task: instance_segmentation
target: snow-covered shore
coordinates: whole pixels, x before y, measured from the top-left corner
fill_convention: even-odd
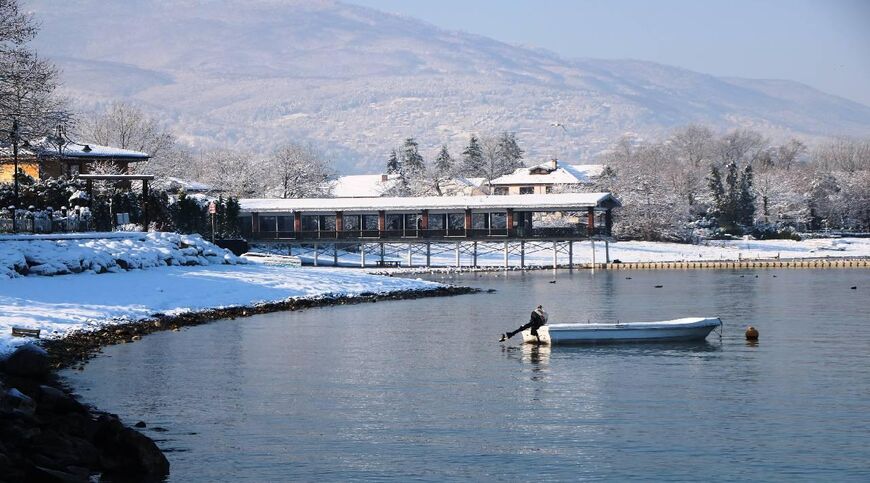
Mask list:
[[[371,275],[359,271],[340,269],[288,268],[251,263],[247,265],[172,267],[104,274],[48,277],[26,277],[14,279],[0,279],[0,354],[7,352],[28,339],[11,337],[11,326],[42,329],[44,337],[60,337],[73,330],[99,327],[104,324],[135,321],[158,313],[171,314],[235,306],[251,306],[261,303],[282,301],[291,298],[310,298],[438,288],[440,284],[418,280]]]
[[[30,275],[62,275],[82,273],[101,273],[169,266],[215,265],[244,263],[244,260],[196,235],[156,232],[150,233],[132,232],[101,234],[97,233],[62,235],[8,235],[0,237],[0,278]]]
[[[132,322],[161,313],[169,315],[238,306],[251,306],[293,299],[360,295],[434,289],[443,285],[426,281],[371,275],[357,270],[297,268],[250,263],[237,264],[238,258],[198,237],[183,237],[173,234],[140,234],[121,238],[0,241],[0,251],[5,259],[27,264],[26,268],[13,266],[12,273],[0,274],[0,355],[31,339],[11,337],[11,327],[42,329],[42,337],[61,337],[73,330],[95,328],[106,324]],[[54,268],[39,269],[40,265]]]

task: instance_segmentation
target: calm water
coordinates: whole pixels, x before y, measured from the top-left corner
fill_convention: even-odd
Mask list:
[[[271,314],[151,335],[136,343],[108,348],[82,372],[65,373],[87,402],[122,416],[129,424],[143,419],[171,460],[173,481],[245,480],[250,481],[379,479],[461,480],[582,479],[870,481],[870,270],[717,271],[607,272],[564,272],[550,272],[466,275],[446,280],[499,291],[493,294],[381,303]],[[695,315],[720,315],[726,323],[723,340],[712,334],[705,343],[537,348],[496,343],[499,332],[522,324],[536,303],[543,303],[553,323],[574,320],[652,320]],[[760,329],[761,340],[755,347],[744,342],[741,329],[750,324]]]

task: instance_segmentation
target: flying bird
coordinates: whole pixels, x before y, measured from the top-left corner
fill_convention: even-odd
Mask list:
[[[567,129],[562,123],[553,121],[555,122],[551,122],[550,125],[552,127],[559,127],[563,129],[566,133],[568,132]]]

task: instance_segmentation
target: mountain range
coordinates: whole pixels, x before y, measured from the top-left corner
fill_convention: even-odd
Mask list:
[[[484,135],[515,131],[531,164],[556,156],[575,164],[587,161],[623,135],[655,140],[675,127],[700,122],[722,131],[739,127],[756,129],[777,140],[796,135],[810,141],[831,135],[870,136],[870,107],[790,81],[718,77],[671,66],[636,60],[567,59],[549,51],[513,45],[469,33],[445,30],[415,19],[331,0],[126,0],[120,3],[97,0],[32,0],[26,3],[42,26],[35,44],[41,54],[53,59],[63,69],[63,91],[84,112],[96,110],[117,99],[132,102],[168,123],[182,141],[201,148],[226,147],[264,153],[287,141],[311,143],[328,154],[343,172],[369,172],[381,170],[390,150],[407,137],[416,137],[426,158],[434,157],[437,147],[445,142],[457,156],[471,133]]]

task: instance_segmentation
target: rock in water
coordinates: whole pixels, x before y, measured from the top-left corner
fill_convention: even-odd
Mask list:
[[[115,475],[138,475],[143,474],[160,478],[169,474],[169,462],[153,441],[149,438],[130,428],[125,428],[118,419],[108,415],[102,415],[98,421],[98,429],[95,435],[95,440],[97,444],[104,452],[103,464],[108,472]]]
[[[50,386],[40,385],[38,400],[40,407],[52,410],[62,414],[71,413],[85,414],[87,412],[85,407],[70,395],[56,388]]]
[[[25,344],[14,351],[6,360],[4,364],[4,369],[8,374],[22,377],[41,378],[47,376],[50,370],[48,353],[42,348],[34,344]]]
[[[14,388],[10,388],[0,396],[0,414],[19,416],[33,416],[37,405],[33,399]]]

